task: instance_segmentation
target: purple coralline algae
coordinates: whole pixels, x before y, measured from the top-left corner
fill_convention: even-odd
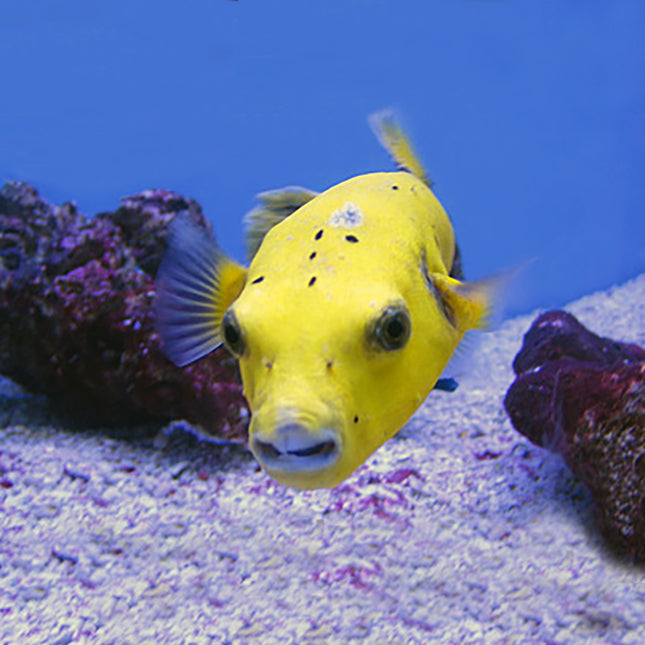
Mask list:
[[[198,203],[166,190],[150,190],[125,198],[117,210],[86,219],[71,202],[56,207],[44,200],[32,186],[13,181],[0,190],[0,371],[31,392],[48,395],[58,407],[84,423],[107,425],[131,425],[182,418],[198,425],[217,438],[241,442],[246,440],[248,409],[243,398],[236,362],[223,348],[182,370],[165,358],[154,325],[154,277],[164,251],[168,224],[178,213],[185,214],[198,225],[210,229]]]
[[[639,346],[600,337],[588,330],[573,316],[563,311],[550,311],[539,316],[525,335],[523,345],[513,364],[516,377],[505,398],[505,407],[515,428],[535,444],[561,454],[569,467],[589,488],[596,506],[599,526],[609,545],[618,553],[639,562],[645,562],[645,350]]]

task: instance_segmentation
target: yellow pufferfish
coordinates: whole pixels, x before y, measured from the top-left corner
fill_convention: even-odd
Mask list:
[[[157,322],[167,357],[181,367],[195,361],[224,343],[239,362],[244,394],[251,410],[249,448],[266,472],[281,483],[303,489],[332,487],[340,483],[403,426],[435,386],[466,331],[485,327],[490,314],[494,281],[462,282],[460,257],[450,219],[430,189],[431,185],[409,141],[390,112],[381,112],[369,117],[376,135],[398,165],[399,171],[362,174],[319,193],[296,187],[258,194],[261,204],[245,216],[251,263],[247,269],[224,255],[214,238],[181,217],[173,222],[168,250],[157,275]]]

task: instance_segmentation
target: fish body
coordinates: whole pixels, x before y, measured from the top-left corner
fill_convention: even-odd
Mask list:
[[[184,223],[172,235],[167,258],[159,271],[157,308],[160,332],[169,357],[179,364],[189,364],[223,342],[238,359],[245,393],[251,411],[250,448],[264,469],[279,482],[304,489],[335,486],[348,476],[405,423],[432,390],[466,331],[484,326],[491,309],[491,283],[468,284],[460,281],[460,264],[452,224],[433,192],[399,127],[388,117],[382,117],[374,127],[403,170],[359,175],[318,194],[300,189],[265,193],[264,205],[248,217],[255,254],[247,270],[225,257],[214,240]]]

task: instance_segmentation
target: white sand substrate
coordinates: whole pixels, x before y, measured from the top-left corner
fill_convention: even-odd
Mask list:
[[[586,643],[645,644],[645,570],[616,561],[605,549],[595,529],[589,495],[558,458],[532,445],[512,428],[501,403],[512,378],[511,363],[534,314],[505,322],[499,330],[485,335],[469,374],[454,394],[435,392],[398,436],[384,445],[357,473],[337,489],[302,492],[271,482],[242,448],[205,443],[175,423],[152,439],[141,432],[125,438],[109,429],[73,430],[50,413],[46,399],[26,395],[6,380],[0,384],[0,643],[62,645],[69,643],[142,644],[260,643],[265,644]],[[566,307],[594,332],[645,345],[645,278],[645,274],[625,284]]]

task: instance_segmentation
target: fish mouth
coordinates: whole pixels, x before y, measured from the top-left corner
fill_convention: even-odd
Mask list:
[[[290,424],[277,429],[271,438],[256,435],[251,438],[250,447],[257,460],[268,471],[275,472],[279,471],[291,473],[308,473],[320,471],[333,465],[340,456],[341,443],[337,432],[329,427],[313,432],[300,424]]]

